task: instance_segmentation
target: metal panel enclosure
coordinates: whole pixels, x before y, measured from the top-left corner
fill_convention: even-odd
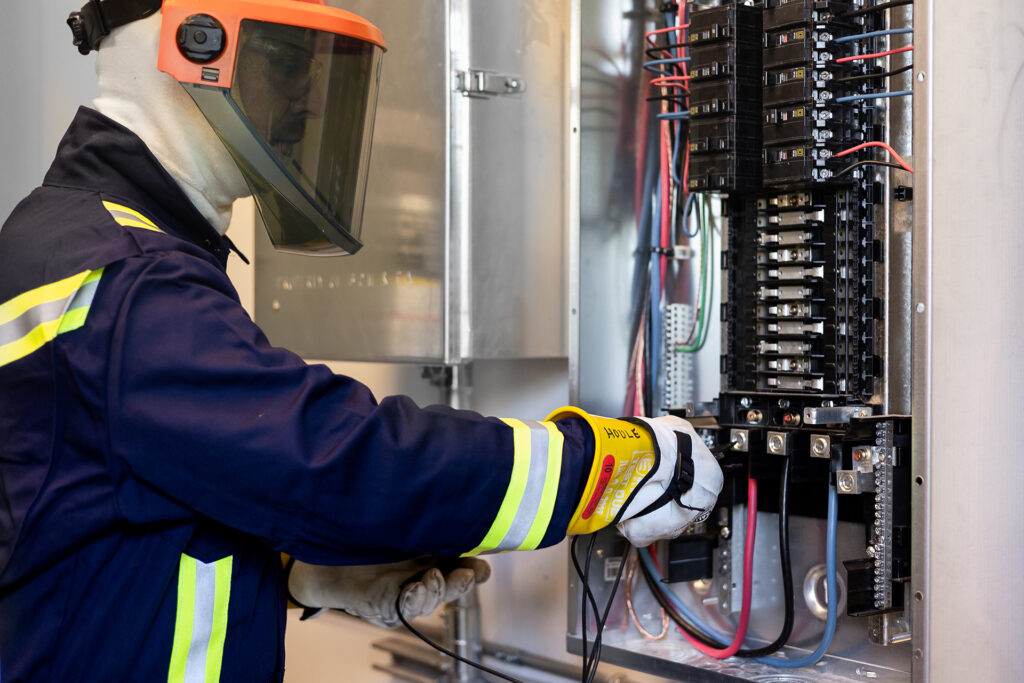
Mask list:
[[[275,253],[262,231],[257,229],[256,266],[256,318],[273,343],[291,348],[306,358],[347,360],[457,363],[475,359],[565,357],[566,345],[567,126],[568,7],[536,0],[482,6],[478,3],[436,0],[380,3],[355,0],[344,6],[380,26],[387,40],[364,220],[364,248],[353,257],[320,259]],[[470,70],[511,76],[521,92],[467,97],[460,90]]]

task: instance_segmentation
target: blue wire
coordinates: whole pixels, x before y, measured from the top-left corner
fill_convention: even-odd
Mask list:
[[[804,657],[797,659],[786,659],[778,657],[765,657],[754,659],[758,662],[779,668],[792,669],[810,667],[819,661],[830,647],[835,634],[838,612],[837,557],[838,497],[835,487],[830,485],[828,499],[828,512],[826,542],[826,576],[827,606],[826,623],[821,643],[815,651]],[[672,591],[666,588],[661,592],[678,612],[694,626],[704,633],[721,642],[729,642],[732,638],[709,626],[699,617]],[[663,582],[663,578],[654,565],[648,548],[643,548],[637,553],[640,559],[659,585]]]
[[[674,58],[668,58],[652,60],[645,62],[644,65],[645,67],[650,65],[673,64],[681,63],[690,61],[690,57],[676,57]]]
[[[655,118],[662,120],[688,120],[690,116],[689,112],[675,112],[671,113],[667,113],[657,114]]]
[[[840,97],[833,100],[837,103],[851,102],[861,100],[901,97],[912,95],[912,91],[905,91],[871,93],[856,95]]]
[[[830,484],[828,498],[828,513],[826,547],[826,575],[827,609],[825,630],[821,642],[816,650],[808,655],[799,659],[785,659],[774,657],[757,658],[757,661],[781,668],[792,669],[808,667],[816,664],[830,647],[835,634],[838,613],[837,554],[838,498],[835,486]]]
[[[700,227],[699,205],[697,203],[697,195],[694,193],[689,193],[685,202],[683,212],[683,230],[685,235],[690,238],[695,238],[699,235]],[[691,211],[694,205],[698,205],[698,224],[693,233],[690,233],[688,229],[689,217]]]
[[[650,259],[651,277],[650,304],[651,310],[650,320],[651,328],[651,340],[662,339],[661,325],[660,296],[661,292],[660,255],[652,250]],[[649,413],[653,416],[659,414],[658,378],[661,344],[652,344],[650,350],[650,394],[652,402]],[[660,247],[661,203],[661,183],[658,181],[655,195],[655,208],[653,212],[650,247]]]
[[[831,41],[835,43],[842,43],[853,42],[858,40],[882,36],[891,35],[909,34],[914,32],[912,28],[900,28],[898,29],[890,29],[873,31],[865,33],[837,38]]]
[[[702,631],[712,636],[716,640],[728,642],[731,638],[708,626],[672,591],[665,588],[662,592],[665,597],[682,616]],[[663,579],[652,560],[648,547],[638,549],[638,555],[647,570],[660,585]]]
[[[675,76],[676,74],[655,67],[658,65],[667,64],[676,64],[690,61],[690,57],[685,57],[683,58],[659,59],[646,62],[643,63],[643,68],[648,71],[666,76]]]
[[[685,190],[682,186],[683,184],[678,171],[678,163],[680,144],[682,130],[680,124],[675,127],[676,129],[671,168],[672,175],[675,182],[678,187]],[[686,112],[678,112],[674,114],[664,114],[658,115],[658,118],[672,118],[678,120],[683,120],[688,119],[688,115],[684,117],[683,114]]]

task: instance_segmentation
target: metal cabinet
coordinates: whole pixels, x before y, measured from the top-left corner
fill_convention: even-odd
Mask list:
[[[387,40],[363,227],[365,247],[353,257],[315,258],[275,253],[260,229],[256,247],[256,318],[273,343],[291,348],[307,358],[456,364],[476,359],[550,358],[567,356],[567,242],[569,231],[569,6],[540,0],[488,3],[448,0],[374,2],[352,0],[343,6],[380,26]]]

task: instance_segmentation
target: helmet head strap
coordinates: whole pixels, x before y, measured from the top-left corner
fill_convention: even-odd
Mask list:
[[[73,12],[68,16],[67,22],[73,34],[73,43],[82,55],[87,55],[93,50],[97,50],[101,41],[114,29],[153,14],[161,8],[162,0],[89,0],[79,12]]]

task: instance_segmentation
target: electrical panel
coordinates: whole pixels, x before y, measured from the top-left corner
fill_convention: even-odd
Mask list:
[[[639,250],[651,249],[650,261],[636,257],[634,283],[646,283],[645,296],[633,295],[627,408],[686,416],[719,458],[727,483],[711,516],[674,540],[631,558],[614,531],[598,536],[599,562],[589,575],[598,603],[613,592],[616,563],[628,558],[625,597],[612,605],[604,630],[570,613],[568,644],[576,652],[599,633],[604,660],[683,681],[910,681],[912,668],[910,404],[899,382],[908,372],[906,357],[908,303],[891,269],[909,266],[890,257],[894,217],[911,209],[913,169],[898,153],[909,153],[912,10],[907,3],[864,0],[765,0],[761,1],[646,5],[632,29],[645,35],[647,66],[658,68],[645,93],[657,125],[636,127],[649,137],[636,147],[640,206],[649,201],[654,211],[637,210]],[[716,328],[717,343],[704,343],[709,328]],[[644,364],[644,348],[661,355]],[[742,648],[727,647],[739,630]]]

